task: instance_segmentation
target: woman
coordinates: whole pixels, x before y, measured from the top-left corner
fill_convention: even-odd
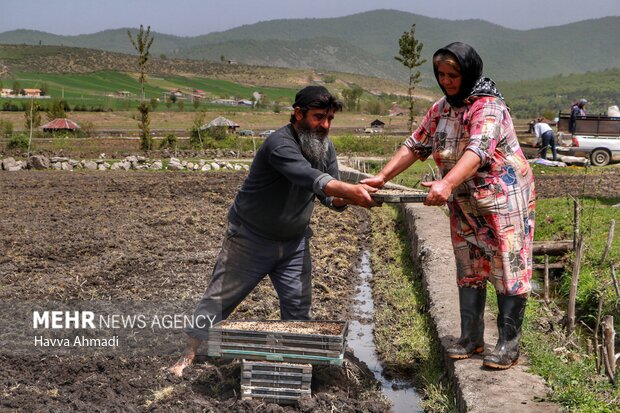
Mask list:
[[[508,109],[493,81],[482,75],[483,62],[477,52],[468,44],[457,42],[438,50],[432,58],[435,76],[445,96],[433,104],[418,128],[397,152],[379,174],[361,182],[379,188],[419,159],[424,160],[432,153],[443,179],[421,184],[429,189],[425,205],[442,205],[448,202],[453,247],[457,266],[461,323],[461,337],[448,351],[449,358],[462,359],[484,351],[484,313],[487,280],[493,284],[497,292],[499,312],[498,317],[499,340],[493,352],[485,357],[483,365],[491,368],[506,369],[517,363],[519,352],[519,344],[526,301],[531,289],[532,251],[535,211],[535,195],[533,174],[520,148]],[[452,193],[453,201],[446,202]]]

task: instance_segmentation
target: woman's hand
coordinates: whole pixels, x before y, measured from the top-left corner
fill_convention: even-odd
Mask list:
[[[452,193],[453,189],[452,185],[444,179],[441,180],[424,182],[421,183],[422,186],[430,188],[426,200],[423,204],[430,206],[439,206],[443,205],[447,202],[449,198]]]
[[[384,186],[386,182],[385,183],[385,178],[380,174],[377,175],[373,177],[364,179],[359,182],[362,184],[364,184],[374,188],[380,188]]]

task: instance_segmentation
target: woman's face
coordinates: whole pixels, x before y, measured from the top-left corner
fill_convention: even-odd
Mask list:
[[[462,77],[459,71],[458,71],[452,66],[444,62],[439,62],[437,68],[438,81],[448,96],[453,96],[458,94],[461,85]]]

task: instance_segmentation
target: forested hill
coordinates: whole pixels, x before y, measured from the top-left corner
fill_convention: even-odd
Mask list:
[[[407,75],[404,69],[393,57],[398,54],[398,38],[415,23],[417,37],[424,43],[423,56],[428,59],[437,48],[456,40],[468,42],[476,47],[485,62],[485,72],[497,80],[517,80],[545,78],[561,74],[582,73],[620,67],[620,43],[618,39],[619,17],[593,19],[559,26],[555,26],[539,29],[523,31],[509,29],[480,20],[450,20],[438,19],[392,10],[377,10],[344,17],[324,19],[290,19],[266,21],[229,30],[195,37],[180,37],[156,32],[152,51],[153,55],[180,58],[218,60],[235,60],[239,63],[361,73],[404,81]],[[126,53],[133,53],[125,28],[75,36],[60,36],[36,31],[22,30],[0,33],[0,44],[61,45],[100,49]],[[422,66],[426,82],[432,83],[429,64]]]

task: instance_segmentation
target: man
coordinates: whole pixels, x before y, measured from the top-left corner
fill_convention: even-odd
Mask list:
[[[543,117],[538,117],[533,128],[537,143],[542,141],[542,146],[540,152],[540,156],[542,159],[546,159],[547,148],[550,147],[552,151],[553,161],[557,161],[557,152],[554,133],[551,127],[545,122]]]
[[[571,109],[569,125],[569,133],[574,134],[576,125],[576,118],[579,116],[586,116],[587,113],[585,109],[585,105],[589,102],[583,98],[578,101],[572,105]]]
[[[227,234],[214,268],[212,277],[204,295],[195,312],[195,320],[208,320],[214,323],[226,319],[265,276],[269,275],[279,297],[282,320],[310,320],[311,290],[311,263],[308,240],[312,233],[309,224],[316,196],[326,206],[337,211],[343,211],[348,203],[370,208],[376,205],[368,193],[377,190],[363,184],[354,185],[340,181],[335,149],[327,136],[335,113],[343,107],[323,86],[308,86],[296,94],[290,123],[270,135],[257,152],[249,173],[229,210]],[[184,369],[193,363],[199,344],[208,337],[208,325],[186,331],[189,337],[186,355],[168,371],[180,377]]]

